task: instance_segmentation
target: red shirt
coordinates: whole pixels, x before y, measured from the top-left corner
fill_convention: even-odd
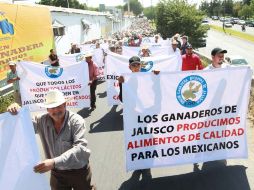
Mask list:
[[[202,70],[204,68],[199,57],[200,56],[198,56],[195,54],[188,55],[186,54],[184,55],[182,55],[182,71],[193,70]]]
[[[97,64],[92,61],[89,63],[88,62],[89,76],[89,80],[92,81],[97,80],[97,76],[99,75],[99,72]]]

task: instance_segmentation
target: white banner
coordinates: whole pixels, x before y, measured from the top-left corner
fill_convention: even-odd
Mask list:
[[[149,73],[127,74],[124,76],[125,80],[123,87],[125,148],[126,152],[126,166],[128,171],[131,170],[201,162],[232,158],[247,158],[246,125],[246,117],[249,98],[252,72],[249,67],[234,67],[236,68],[218,69],[207,71],[184,72],[168,73],[162,73],[155,75]]]
[[[103,56],[103,52],[101,48],[98,48],[93,50],[91,49],[90,49],[93,54],[92,60],[98,65],[99,74],[98,76],[98,80],[101,81],[105,81],[104,69]],[[60,65],[68,65],[76,63],[80,63],[80,62],[84,61],[85,64],[88,64],[85,62],[84,53],[77,53],[75,54],[70,54],[60,55],[59,57],[59,61]]]
[[[17,68],[20,75],[20,88],[22,103],[22,105],[28,105],[33,112],[40,109],[38,104],[42,104],[45,100],[45,96],[49,90],[58,89],[63,92],[66,98],[70,99],[67,103],[68,108],[80,108],[89,107],[90,103],[90,90],[88,84],[89,78],[87,62],[83,62],[75,64],[70,64],[62,65],[58,67],[45,66],[37,63],[24,61],[19,63]]]
[[[156,47],[150,46],[149,45],[149,49],[151,53],[151,57],[157,57],[164,56],[168,56],[173,54],[173,50],[171,46]],[[129,57],[136,56],[140,56],[141,52],[141,47],[131,47],[123,46],[123,50],[122,55],[125,56]]]
[[[35,138],[35,134],[30,114],[27,108],[22,108],[17,116],[13,116],[8,113],[0,114],[0,161],[0,189],[3,190],[48,190],[50,189],[48,181],[45,174],[41,174],[33,172],[33,167],[38,164],[40,160],[37,145]]]
[[[119,94],[119,90],[118,77],[122,75],[124,73],[131,73],[131,70],[129,68],[129,59],[130,57],[123,56],[113,53],[108,53],[107,57],[106,66],[107,92],[108,104],[111,105],[115,105],[120,104],[119,97],[118,99]],[[151,57],[146,57],[141,60],[142,68],[141,67],[141,72],[149,72],[153,70],[161,71],[165,72],[174,71],[180,71],[181,69],[181,61],[180,64],[177,55],[172,55],[170,56],[163,56],[159,58]]]

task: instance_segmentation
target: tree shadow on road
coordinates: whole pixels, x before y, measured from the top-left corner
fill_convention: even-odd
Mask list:
[[[235,166],[229,166],[218,168],[219,167],[202,170],[198,172],[194,172],[186,174],[166,177],[155,178],[149,181],[139,181],[133,176],[122,184],[118,190],[166,190],[170,189],[175,190],[231,190],[250,190],[249,183],[246,174],[246,166],[237,165]]]
[[[78,114],[84,118],[86,118],[90,116],[91,112],[90,110],[89,112],[89,108],[83,108],[83,109],[77,112],[77,114]]]
[[[100,119],[90,124],[90,129],[89,133],[107,132],[114,131],[118,131],[123,130],[123,118],[121,114],[122,114],[122,109],[117,112],[116,109],[117,109],[117,105],[113,106],[112,106],[111,110],[107,113]]]

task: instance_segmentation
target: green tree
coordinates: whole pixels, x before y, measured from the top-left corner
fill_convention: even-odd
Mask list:
[[[39,4],[48,5],[59,7],[64,7],[68,8],[69,5],[69,8],[81,9],[85,10],[89,9],[88,8],[86,4],[82,4],[77,0],[41,0],[39,3]]]
[[[146,17],[151,20],[154,20],[155,18],[156,7],[146,7],[148,8],[144,8],[143,12]]]
[[[251,4],[251,0],[243,0],[243,4],[251,5],[249,4]]]
[[[201,22],[204,17],[203,13],[199,9],[198,11],[194,5],[189,5],[186,0],[162,0],[157,6],[157,14],[156,21],[157,31],[162,34],[163,38],[171,37],[177,33],[189,36],[189,40],[193,47],[200,47],[200,43],[202,38],[206,37],[207,30],[208,30],[206,26],[201,25]]]
[[[246,18],[244,19],[251,18],[252,14],[253,16],[253,11],[251,7],[252,6],[245,5],[244,4],[242,8],[239,12],[239,16],[242,17]]]
[[[52,3],[53,0],[42,0],[37,4],[48,5],[53,5],[53,1]]]
[[[129,1],[130,5],[130,11],[131,11],[136,15],[137,15],[141,14],[143,10],[143,6],[141,4],[138,0],[129,0],[130,2]],[[128,5],[127,2],[124,6],[124,11],[128,11]]]
[[[239,17],[239,12],[242,8],[242,6],[241,2],[235,2],[233,6],[233,16],[235,17]]]

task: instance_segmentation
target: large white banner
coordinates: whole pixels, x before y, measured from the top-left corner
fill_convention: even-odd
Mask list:
[[[118,99],[119,93],[119,84],[117,79],[120,76],[124,73],[131,73],[131,70],[129,68],[129,59],[130,57],[120,55],[113,53],[108,53],[107,57],[106,68],[107,91],[108,104],[111,105],[115,105],[120,104],[119,97]],[[159,71],[165,72],[174,71],[180,71],[181,69],[181,62],[179,62],[178,56],[174,54],[175,55],[167,56],[163,56],[159,58],[153,57],[146,57],[142,59],[141,58],[142,69],[141,67],[141,72],[149,72],[154,70]]]
[[[41,174],[33,172],[33,167],[38,164],[40,160],[37,145],[35,138],[35,134],[30,114],[27,108],[22,108],[17,116],[13,116],[8,113],[0,114],[0,180],[0,190],[48,190],[50,189],[48,181],[45,174]]]
[[[126,163],[127,171],[131,170],[201,162],[232,158],[247,158],[246,125],[246,114],[248,105],[252,72],[248,67],[237,67],[236,68],[218,69],[207,71],[164,73],[158,75],[154,75],[150,73],[126,74],[123,86],[124,124]]]
[[[18,67],[18,72],[22,74],[20,74],[20,88],[22,103],[22,105],[28,105],[33,112],[40,109],[39,104],[42,104],[45,100],[45,96],[49,90],[58,89],[63,92],[65,96],[69,99],[66,105],[70,108],[80,108],[89,107],[90,103],[90,90],[88,84],[89,78],[87,62],[83,62],[75,64],[64,64],[59,67],[55,67],[47,66],[32,62],[27,62],[19,62]]]

